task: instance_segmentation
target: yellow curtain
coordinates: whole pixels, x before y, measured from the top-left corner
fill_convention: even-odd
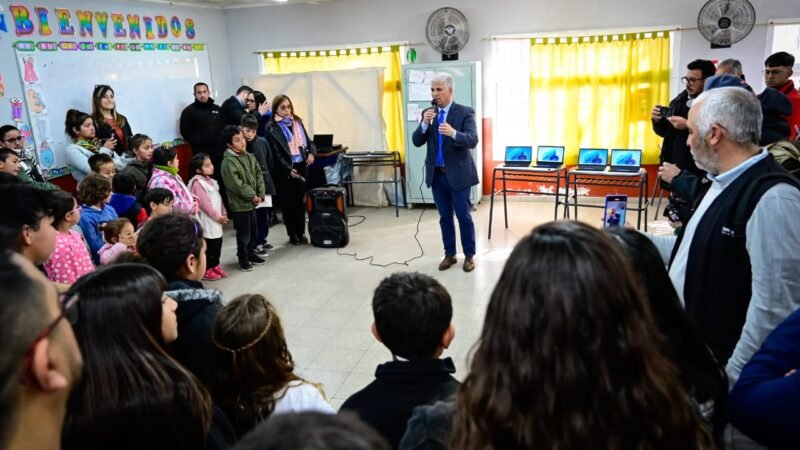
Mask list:
[[[404,159],[404,140],[402,116],[401,58],[399,45],[388,48],[382,48],[377,51],[349,50],[322,50],[315,52],[277,52],[264,55],[265,66],[268,74],[283,74],[316,71],[339,70],[373,67],[383,67],[385,77],[382,115],[386,126],[386,136],[389,149],[399,151]]]
[[[566,145],[566,164],[576,164],[578,147],[621,148],[643,148],[643,164],[658,163],[660,138],[651,130],[650,112],[653,106],[669,101],[670,41],[669,32],[656,32],[621,35],[531,39],[530,67],[530,117],[533,142],[544,145]]]

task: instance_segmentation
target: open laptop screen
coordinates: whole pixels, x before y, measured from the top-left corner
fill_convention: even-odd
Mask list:
[[[532,146],[507,146],[505,153],[505,162],[520,161],[532,161]]]
[[[612,149],[611,154],[611,166],[619,166],[640,167],[641,161],[641,150],[635,149]]]
[[[607,163],[608,153],[607,149],[589,148],[580,148],[579,151],[579,165],[606,165]]]
[[[564,159],[564,146],[539,146],[537,152],[537,162],[556,163],[563,163]]]

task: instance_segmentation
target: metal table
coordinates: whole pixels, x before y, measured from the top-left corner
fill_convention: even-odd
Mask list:
[[[508,167],[503,165],[499,165],[494,168],[492,178],[490,201],[489,224],[488,239],[491,239],[492,230],[493,206],[495,195],[503,194],[503,200],[505,228],[508,229],[507,192],[516,193],[554,196],[555,200],[554,221],[558,216],[558,208],[560,203],[560,188],[562,179],[566,169],[562,167],[551,168],[537,167]],[[506,188],[508,181],[530,182],[548,184],[553,184],[555,188],[555,193],[543,192],[535,192],[511,189]],[[502,188],[496,191],[495,188],[497,180],[502,181]]]
[[[404,205],[406,200],[405,183],[404,177],[401,170],[402,164],[400,157],[400,153],[396,151],[374,151],[370,152],[348,152],[341,155],[352,167],[392,167],[393,171],[393,178],[386,180],[353,180],[351,175],[350,179],[344,180],[341,183],[347,190],[349,204],[353,205],[353,194],[350,185],[355,184],[365,184],[369,183],[378,184],[385,184],[390,183],[394,184],[396,217],[399,217],[399,200],[400,190],[398,190],[398,183],[402,192]]]
[[[637,229],[641,229],[642,212],[644,212],[644,231],[647,231],[648,209],[648,200],[647,196],[648,186],[648,173],[643,167],[637,172],[590,171],[573,168],[568,170],[566,179],[565,204],[564,218],[570,218],[569,205],[573,205],[576,221],[578,216],[578,207],[600,208],[602,209],[606,206],[579,202],[577,194],[579,186],[598,186],[634,190],[638,190],[638,207],[632,208],[628,206],[628,211],[637,211]],[[570,188],[574,191],[572,203],[570,199]]]

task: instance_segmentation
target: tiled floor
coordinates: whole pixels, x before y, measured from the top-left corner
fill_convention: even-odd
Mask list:
[[[422,254],[414,236],[421,213],[418,238],[425,254],[407,265],[395,264],[385,268],[370,265],[368,261],[357,261],[353,256],[337,255],[338,250],[289,245],[282,223],[270,229],[270,241],[275,247],[264,266],[256,266],[251,273],[238,272],[235,262],[235,239],[232,229],[226,229],[222,261],[231,276],[218,282],[207,282],[206,286],[222,289],[227,301],[242,293],[263,293],[276,305],[286,332],[289,348],[301,376],[323,384],[327,397],[337,409],[348,396],[372,381],[375,366],[390,359],[392,355],[369,333],[372,321],[371,302],[373,290],[383,278],[396,271],[416,271],[435,276],[448,290],[453,300],[455,339],[444,355],[452,357],[456,363],[458,379],[466,373],[468,354],[480,333],[489,297],[508,255],[517,241],[537,225],[551,220],[553,216],[552,202],[545,200],[509,202],[509,229],[503,229],[501,206],[495,210],[492,239],[487,241],[489,206],[488,201],[482,202],[473,214],[476,225],[477,241],[476,270],[465,274],[459,265],[441,273],[437,268],[443,254],[436,210],[431,207],[400,210],[400,218],[395,218],[393,208],[352,208],[348,211],[352,225],[362,220],[354,215],[363,215],[367,220],[350,228],[351,242],[340,253],[356,253],[359,259],[374,256],[374,264],[388,264],[395,261],[401,262]],[[581,220],[600,225],[602,211],[598,209],[581,210]]]

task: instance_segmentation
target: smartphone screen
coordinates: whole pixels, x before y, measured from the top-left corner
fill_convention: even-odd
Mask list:
[[[622,226],[626,223],[627,201],[627,195],[608,195],[606,198],[604,211],[605,211],[603,222],[605,228],[617,226]]]
[[[666,117],[670,117],[672,116],[672,112],[671,108],[663,106],[659,106],[659,112],[660,116],[666,118]]]

